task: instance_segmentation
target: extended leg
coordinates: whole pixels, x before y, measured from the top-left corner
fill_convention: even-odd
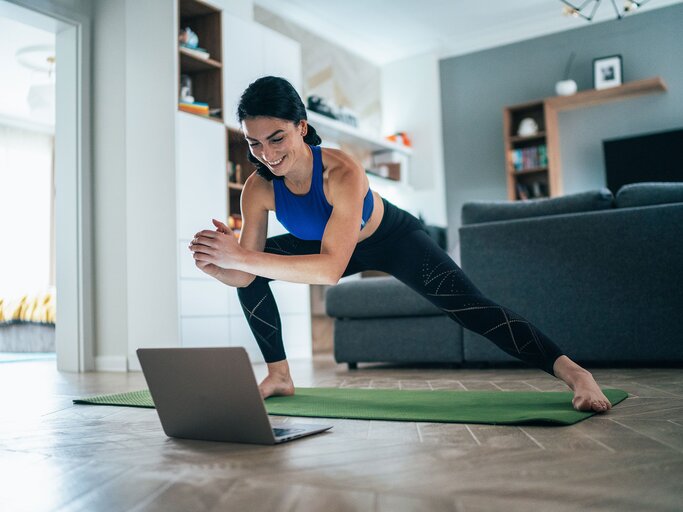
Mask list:
[[[590,373],[572,361],[542,332],[523,317],[485,297],[474,285],[453,260],[422,231],[413,231],[395,239],[385,247],[384,253],[390,257],[378,256],[374,265],[379,269],[389,272],[436,305],[464,327],[486,337],[504,351],[563,380],[575,392],[574,407],[581,410],[605,411],[612,406],[604,395]]]
[[[553,375],[553,365],[556,359],[562,355],[561,350],[543,333],[520,315],[484,296],[475,286],[455,262],[422,231],[413,231],[393,242],[394,247],[386,252],[393,256],[382,263],[382,269],[392,274],[441,309],[462,326],[487,338],[507,353],[543,370]]]

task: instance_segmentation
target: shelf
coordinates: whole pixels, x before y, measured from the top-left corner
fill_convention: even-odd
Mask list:
[[[204,59],[194,56],[184,48],[180,46],[179,50],[180,56],[180,65],[182,73],[192,73],[211,70],[218,70],[222,69],[222,64],[219,62],[210,58]]]
[[[509,142],[514,143],[532,141],[546,138],[546,133],[544,130],[533,135],[527,136],[509,136]]]
[[[185,114],[194,116],[209,120],[223,124],[223,121],[221,117],[208,115],[199,114],[182,110],[178,107],[178,112]]]
[[[510,171],[511,174],[516,176],[519,175],[524,175],[538,173],[545,172],[549,171],[547,167],[536,167],[538,168],[534,168],[519,170],[514,170]]]
[[[307,110],[308,120],[313,126],[323,140],[327,139],[340,144],[347,144],[355,146],[371,152],[384,151],[396,151],[408,155],[412,155],[412,149],[408,147],[385,140],[363,132],[355,127],[325,116],[313,111]]]
[[[561,111],[590,106],[647,94],[665,92],[667,88],[665,83],[661,77],[654,77],[652,78],[629,82],[622,85],[606,89],[582,91],[570,96],[559,96],[546,99],[546,105],[557,111]]]

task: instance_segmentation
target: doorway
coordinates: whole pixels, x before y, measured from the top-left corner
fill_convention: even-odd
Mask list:
[[[94,369],[93,344],[92,271],[90,187],[90,111],[89,107],[90,77],[89,58],[90,18],[88,13],[65,11],[64,7],[50,1],[23,0],[11,3],[5,0],[0,0],[0,19],[5,25],[14,27],[18,32],[45,39],[24,46],[17,57],[17,49],[10,58],[22,60],[29,65],[46,60],[52,46],[53,69],[45,71],[49,75],[32,90],[33,109],[16,109],[0,116],[9,127],[5,133],[24,148],[24,153],[13,151],[13,158],[18,159],[19,167],[39,148],[47,135],[51,145],[52,163],[49,174],[52,181],[47,199],[37,200],[45,210],[44,201],[54,200],[54,204],[47,207],[51,213],[46,243],[44,223],[38,244],[44,249],[31,248],[30,252],[43,252],[37,264],[48,277],[29,282],[25,278],[27,288],[21,295],[33,293],[45,285],[40,297],[33,296],[32,306],[37,306],[40,301],[49,302],[49,290],[53,291],[54,334],[53,347],[58,371],[82,372]],[[0,219],[0,222],[14,222],[22,225],[19,231],[38,232],[30,220],[13,217]],[[48,318],[43,312],[17,322],[31,328]],[[53,103],[52,123],[49,116],[37,117],[21,115],[42,109],[49,110],[50,99]],[[15,251],[11,240],[2,240],[2,252]],[[12,290],[16,293],[21,285],[14,282]],[[42,73],[40,63],[35,72]],[[35,341],[37,333],[30,338]]]

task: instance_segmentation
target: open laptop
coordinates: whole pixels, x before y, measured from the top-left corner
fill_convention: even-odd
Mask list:
[[[242,347],[217,347],[213,348],[160,348],[138,349],[137,354],[164,431],[168,436],[188,439],[263,444],[277,444],[328,430],[333,426],[298,424],[271,426],[246,350]]]

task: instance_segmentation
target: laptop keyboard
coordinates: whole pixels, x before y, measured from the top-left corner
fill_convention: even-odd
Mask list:
[[[292,435],[300,433],[305,431],[305,429],[299,428],[273,428],[273,432],[276,437],[279,437]]]

